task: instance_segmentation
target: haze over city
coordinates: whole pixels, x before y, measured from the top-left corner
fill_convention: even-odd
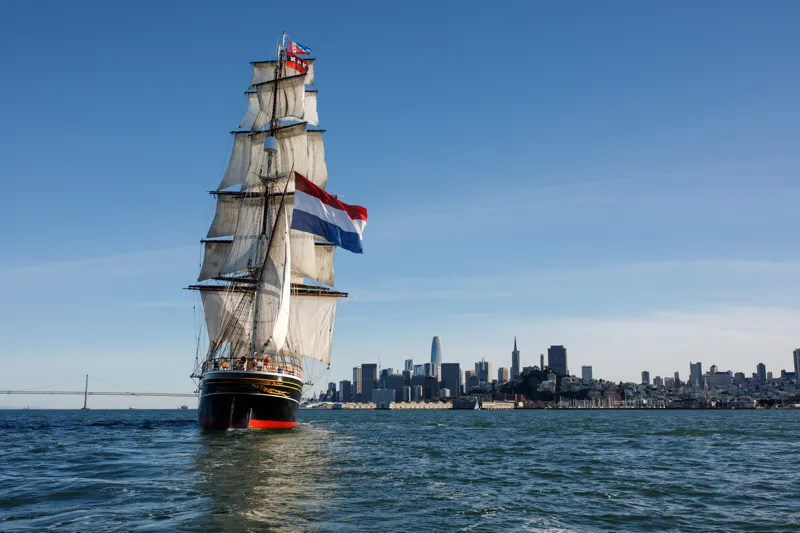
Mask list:
[[[249,62],[270,56],[275,34],[284,29],[314,48],[328,171],[342,200],[369,208],[363,257],[337,251],[336,286],[354,297],[339,304],[330,374],[313,389],[351,377],[352,368],[366,361],[400,369],[406,359],[429,361],[432,335],[441,336],[444,361],[470,366],[482,358],[508,368],[516,335],[523,366],[536,365],[551,344],[567,346],[572,373],[589,364],[598,378],[638,382],[643,369],[654,375],[688,374],[689,361],[750,373],[760,361],[773,372],[792,368],[792,350],[800,346],[799,170],[800,74],[796,68],[798,3],[707,3],[693,7],[693,17],[677,6],[622,2],[613,6],[521,3],[504,10],[454,9],[448,4],[424,4],[424,12],[369,3],[353,8],[305,2],[301,24],[293,8],[277,18],[267,5],[166,4],[59,4],[5,3],[0,6],[0,55],[5,66],[0,96],[5,105],[0,131],[0,166],[6,190],[0,203],[0,222],[6,229],[0,272],[4,304],[0,310],[2,389],[31,388],[66,382],[62,388],[81,389],[85,373],[126,390],[188,391],[201,315],[198,296],[182,289],[197,279],[203,237],[215,203],[204,191],[215,188],[231,153],[230,134],[245,113]],[[94,407],[176,407],[182,399],[93,398]],[[78,398],[2,397],[2,406],[80,407]],[[248,20],[264,20],[270,31],[244,31]],[[241,43],[264,40],[257,55]],[[94,390],[113,388],[93,381]]]

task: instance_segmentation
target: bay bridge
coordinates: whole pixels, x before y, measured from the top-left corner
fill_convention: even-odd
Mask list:
[[[190,397],[194,398],[198,397],[198,392],[159,392],[137,391],[89,391],[89,377],[87,373],[86,377],[84,390],[60,390],[30,389],[8,390],[0,390],[0,394],[5,395],[60,395],[83,396],[84,400],[83,409],[88,409],[88,396],[127,396],[150,397]],[[92,378],[105,383],[114,386],[97,378]]]

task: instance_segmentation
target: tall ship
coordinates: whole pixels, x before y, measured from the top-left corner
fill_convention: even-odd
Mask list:
[[[361,236],[368,214],[363,207],[345,204],[327,192],[328,178],[323,142],[323,130],[319,128],[314,71],[315,61],[309,48],[287,39],[285,32],[277,44],[275,60],[252,62],[252,78],[246,94],[248,105],[246,115],[233,135],[232,155],[218,188],[210,192],[216,199],[216,212],[202,244],[205,252],[197,284],[188,287],[200,293],[208,339],[207,348],[200,333],[193,377],[199,390],[199,424],[206,429],[272,429],[296,427],[303,390],[329,369],[337,302],[348,294],[334,290],[334,252],[336,247],[362,254]]]

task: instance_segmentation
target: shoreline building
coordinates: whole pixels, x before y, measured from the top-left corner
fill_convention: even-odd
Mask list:
[[[564,375],[568,375],[567,354],[566,348],[562,345],[553,345],[548,350],[548,365],[553,372],[559,373]]]
[[[795,377],[796,380],[800,380],[800,348],[798,348],[793,351],[793,358]]]
[[[592,366],[582,366],[581,369],[581,376],[583,381],[587,381],[588,382],[592,381],[593,377]]]
[[[649,371],[642,371],[641,376],[641,384],[646,385],[650,385],[650,375]]]
[[[512,352],[512,359],[511,370],[510,375],[511,379],[515,379],[519,377],[520,372],[521,368],[520,361],[520,353],[517,347],[517,341],[515,336],[514,341],[514,348]]]

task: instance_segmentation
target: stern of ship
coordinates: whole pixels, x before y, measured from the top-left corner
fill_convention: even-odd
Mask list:
[[[240,429],[284,429],[293,428],[297,425],[298,410],[303,388],[303,381],[298,377],[281,373],[242,371],[209,371],[202,376],[198,415],[201,428],[211,430]]]

